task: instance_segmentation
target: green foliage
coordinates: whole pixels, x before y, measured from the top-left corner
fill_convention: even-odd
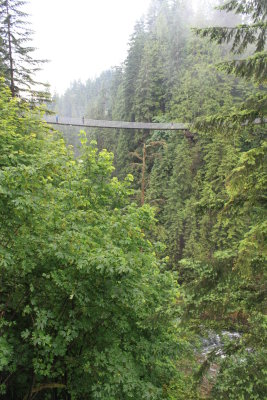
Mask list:
[[[134,107],[134,103],[137,81],[136,83],[136,79],[139,73],[145,45],[146,36],[144,20],[140,20],[135,26],[134,31],[130,39],[129,46],[128,54],[125,63],[125,73],[123,79],[123,91],[122,95],[125,101],[125,106],[121,108],[120,113],[125,107],[125,115],[123,116],[126,120],[135,121]]]
[[[219,7],[221,10],[232,11],[236,13],[249,15],[252,23],[239,25],[232,28],[224,27],[216,27],[201,29],[195,29],[196,33],[203,37],[209,37],[211,41],[214,41],[219,44],[225,43],[231,43],[231,49],[233,53],[242,55],[249,45],[253,45],[255,48],[255,55],[243,60],[236,60],[224,63],[221,67],[229,73],[233,73],[239,76],[249,79],[253,78],[260,83],[266,81],[266,75],[267,53],[265,49],[267,22],[266,23],[267,9],[266,1],[256,0],[251,1],[247,0],[231,0]]]
[[[263,330],[266,307],[264,300],[266,273],[266,209],[265,205],[266,195],[266,129],[264,125],[255,126],[255,119],[261,122],[265,116],[266,89],[262,87],[254,92],[242,103],[225,112],[220,112],[202,120],[195,125],[202,131],[199,138],[204,149],[203,164],[200,171],[202,179],[194,197],[193,209],[196,220],[197,230],[193,237],[197,238],[198,248],[185,245],[184,258],[179,264],[185,269],[186,280],[184,286],[186,315],[197,330],[201,322],[202,328],[215,329],[219,332],[225,329],[241,333],[241,339],[225,346],[225,358],[217,360],[219,370],[211,395],[214,399],[259,399],[265,397],[266,391],[264,369],[266,334]],[[263,57],[261,68],[257,71],[254,63],[251,67],[249,58],[243,72],[237,72],[250,79],[256,78],[263,83],[264,79],[258,79],[267,66]],[[212,40],[223,42],[232,38],[219,28],[210,28],[201,32],[203,36],[209,35]],[[234,39],[234,48],[238,45],[242,52],[249,40],[253,43],[257,41],[256,36],[240,36]],[[228,2],[236,5],[252,2]]]
[[[240,102],[246,91],[252,91],[248,85],[243,85],[238,81],[225,75],[224,73],[219,73],[214,64],[222,57],[222,51],[209,43],[205,40],[201,40],[197,37],[193,37],[188,40],[185,48],[186,56],[185,60],[177,76],[177,83],[173,89],[169,110],[170,120],[178,119],[183,122],[195,123],[198,118],[202,116],[213,115],[224,110],[228,111],[232,105]]]
[[[94,117],[137,120],[166,121],[174,120],[191,123],[190,131],[169,133],[165,132],[112,132],[108,135],[97,136],[101,147],[114,148],[116,169],[113,173],[122,178],[130,172],[135,176],[135,190],[140,188],[142,148],[147,145],[145,200],[155,208],[158,226],[148,228],[151,241],[164,241],[167,247],[158,246],[156,251],[165,257],[165,269],[177,271],[181,294],[175,304],[185,345],[189,339],[195,348],[199,363],[192,357],[186,360],[183,356],[175,362],[180,376],[170,380],[163,393],[171,399],[196,399],[205,396],[214,399],[258,399],[266,397],[265,375],[266,322],[263,317],[266,311],[266,127],[264,123],[267,108],[265,35],[266,31],[266,3],[258,0],[230,0],[222,3],[215,15],[205,8],[206,1],[201,3],[201,14],[198,19],[202,26],[223,25],[196,31],[202,38],[190,35],[188,28],[191,22],[188,10],[188,2],[155,0],[151,5],[146,22],[138,23],[130,40],[128,58],[118,73],[102,76],[95,88],[95,102],[88,101],[88,115]],[[223,340],[223,356],[215,351],[204,357],[196,343],[196,337],[206,337],[214,330]],[[114,346],[112,355],[108,352],[103,355],[104,363],[109,358],[111,367],[120,362],[119,350]],[[226,341],[224,331],[240,333],[237,339]],[[207,389],[203,388],[210,376],[210,365],[216,366]],[[113,392],[104,392],[107,398],[115,397]],[[116,375],[110,386],[116,385]],[[231,48],[235,55],[229,59]],[[160,141],[160,147],[151,145]],[[138,190],[130,196],[138,196]],[[71,99],[72,91],[67,94]],[[245,56],[240,55],[246,50]]]
[[[5,399],[41,398],[56,390],[58,399],[63,399],[68,394],[74,399],[156,399],[171,398],[167,391],[172,382],[181,382],[183,376],[175,366],[187,347],[185,338],[179,339],[178,311],[176,305],[179,294],[173,274],[165,270],[156,257],[154,245],[146,239],[145,234],[153,224],[153,212],[148,205],[139,208],[127,200],[132,191],[129,187],[130,175],[123,183],[112,177],[112,155],[105,150],[98,152],[94,142],[87,145],[86,135],[81,132],[82,156],[75,161],[65,147],[63,140],[51,133],[49,127],[40,120],[38,110],[34,111],[11,96],[9,91],[1,84],[0,113],[1,170],[0,175],[0,209],[1,217],[0,236],[1,296],[0,313],[1,319],[0,366],[1,392]]]
[[[235,61],[221,63],[219,66],[220,69],[228,73],[232,73],[237,76],[248,79],[252,77],[255,82],[266,83],[267,67],[266,68],[267,63],[266,58],[267,60],[267,53],[263,51],[251,56],[244,60],[233,60]]]
[[[165,87],[166,83],[165,65],[166,55],[166,47],[157,40],[152,39],[147,41],[144,50],[144,56],[142,61],[137,79],[135,97],[134,108],[137,121],[138,120],[151,121],[153,116],[165,112],[165,95],[166,91]]]
[[[37,60],[33,55],[35,48],[28,45],[31,40],[32,31],[28,27],[29,24],[27,20],[28,15],[22,10],[26,2],[19,0],[0,0],[0,74],[5,77],[6,82],[10,88],[12,96],[18,96],[33,102],[46,100],[50,97],[47,91],[47,85],[35,81],[34,74],[40,70],[40,65],[46,60]],[[44,90],[39,90],[40,84]]]
[[[217,379],[216,385],[213,390],[213,397],[220,400],[225,398],[234,399],[262,399],[266,397],[267,390],[266,381],[266,348],[264,348],[266,341],[266,317],[258,313],[254,313],[250,321],[254,328],[254,332],[249,332],[244,339],[242,337],[237,343],[225,342],[225,351],[228,356],[220,361],[220,370]],[[244,344],[250,347],[245,348]],[[259,342],[255,344],[255,339]]]
[[[236,332],[241,333],[241,339],[224,345],[224,358],[212,353],[206,363],[216,363],[218,371],[206,396],[216,399],[237,399],[264,398],[266,394],[265,378],[266,334],[263,329],[266,309],[265,297],[266,265],[266,128],[261,123],[266,116],[266,89],[262,86],[258,88],[228,77],[222,73],[216,74],[213,69],[216,57],[211,45],[201,44],[195,39],[192,46],[194,50],[178,77],[179,84],[171,102],[170,114],[172,119],[184,116],[190,121],[196,121],[192,130],[199,133],[186,135],[182,138],[170,138],[159,159],[154,164],[151,175],[148,199],[157,205],[158,215],[161,225],[158,232],[167,244],[167,252],[170,256],[170,266],[178,270],[183,296],[183,322],[204,337],[210,330]],[[266,64],[264,53],[258,53],[246,60],[223,64],[227,72],[232,72],[231,68],[243,63],[244,68],[236,69],[237,75],[264,83]],[[226,39],[221,28],[202,30],[202,37],[212,33],[223,43]],[[204,362],[195,378],[197,383],[199,376],[207,378]],[[236,43],[241,51],[247,38],[241,35]],[[232,35],[237,31],[233,29]]]

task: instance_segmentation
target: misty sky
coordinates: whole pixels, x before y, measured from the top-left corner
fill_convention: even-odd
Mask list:
[[[41,58],[52,60],[44,66],[39,78],[44,82],[50,82],[52,92],[62,93],[69,86],[70,82],[76,79],[84,80],[98,76],[104,70],[123,62],[127,54],[127,44],[135,23],[143,15],[147,12],[151,0],[44,0],[30,0],[26,11],[30,13],[29,19],[35,32],[33,45],[39,49],[36,55]]]

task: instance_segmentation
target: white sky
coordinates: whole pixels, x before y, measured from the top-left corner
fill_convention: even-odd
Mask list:
[[[69,86],[72,81],[76,79],[86,80],[97,76],[103,71],[113,66],[121,64],[127,55],[127,44],[136,21],[147,12],[151,0],[28,0],[28,5],[26,11],[30,13],[29,20],[35,33],[33,37],[33,45],[38,48],[37,57],[51,61],[43,66],[43,70],[38,77],[43,81],[51,83],[51,92],[63,93]]]

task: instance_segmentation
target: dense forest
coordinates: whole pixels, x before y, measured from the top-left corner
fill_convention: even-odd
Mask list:
[[[265,0],[227,0],[190,2],[185,0],[152,0],[147,14],[137,22],[129,41],[127,58],[122,64],[102,73],[97,79],[74,82],[62,96],[54,95],[51,104],[42,105],[49,93],[30,77],[42,62],[32,57],[26,14],[19,10],[24,2],[13,0],[0,0],[0,265],[0,398],[7,400],[85,400],[144,400],[227,400],[262,400],[267,398],[266,373],[266,281],[267,247],[266,197],[267,179],[266,157],[267,71],[266,35],[267,4]],[[60,116],[127,121],[188,123],[186,131],[140,131],[63,128],[58,132],[42,120],[45,109]],[[18,60],[25,59],[23,69]],[[35,83],[40,89],[31,89]]]

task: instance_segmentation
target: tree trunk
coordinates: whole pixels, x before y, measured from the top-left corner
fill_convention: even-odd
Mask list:
[[[145,204],[144,203],[145,197],[145,179],[146,161],[146,145],[144,142],[143,149],[142,167],[141,190],[141,205]]]
[[[6,7],[7,16],[8,34],[8,52],[10,68],[10,86],[12,97],[15,97],[15,93],[14,74],[14,65],[12,51],[11,31],[11,25],[10,20],[11,22],[11,16],[9,13],[9,4],[7,0]]]

